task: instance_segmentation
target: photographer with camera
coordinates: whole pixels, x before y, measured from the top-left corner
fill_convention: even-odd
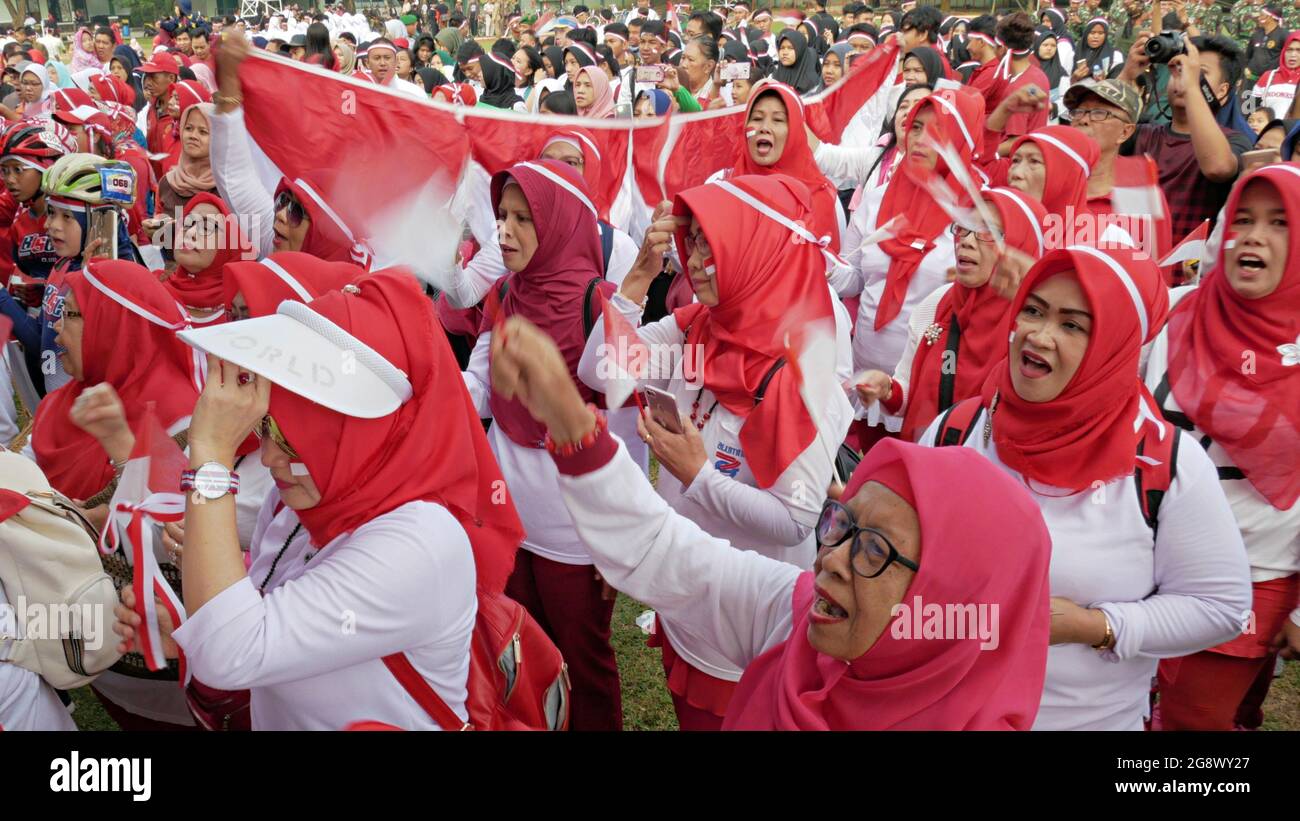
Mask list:
[[[1145,89],[1145,93],[1159,95],[1148,67],[1167,61],[1169,78],[1165,91],[1171,122],[1164,124],[1146,123],[1139,125],[1128,154],[1150,156],[1158,166],[1160,188],[1164,190],[1171,208],[1172,236],[1179,241],[1205,219],[1213,219],[1223,205],[1240,169],[1240,156],[1253,147],[1248,135],[1220,125],[1215,111],[1235,100],[1232,90],[1241,74],[1242,54],[1235,44],[1223,37],[1187,37],[1178,32],[1142,32],[1134,43],[1119,79]],[[1202,52],[1213,56],[1202,60]]]

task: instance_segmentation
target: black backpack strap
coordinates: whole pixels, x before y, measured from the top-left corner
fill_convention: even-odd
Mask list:
[[[1140,460],[1134,474],[1136,491],[1140,508],[1145,522],[1152,532],[1153,542],[1158,532],[1160,506],[1176,475],[1178,450],[1181,439],[1181,432],[1175,428],[1167,429],[1169,441],[1167,446],[1158,439],[1154,457],[1162,464],[1145,471]],[[1144,436],[1138,445],[1137,452],[1138,457],[1145,455],[1149,436]]]
[[[755,394],[754,401],[755,406],[762,402],[770,382],[778,371],[787,363],[785,357],[781,357],[774,363],[764,376]]]
[[[953,405],[953,396],[955,389],[956,365],[959,352],[961,331],[955,312],[949,321],[947,342],[940,369],[941,373],[938,396],[938,411],[945,411]]]
[[[972,397],[956,404],[947,410],[941,418],[940,425],[936,433],[934,447],[962,445],[967,441],[974,428],[974,423],[982,407],[980,397]]]
[[[612,255],[614,235],[614,228],[601,219],[598,224],[600,235],[602,258],[602,272],[607,275]]]
[[[592,315],[592,299],[598,284],[604,281],[603,278],[597,277],[589,282],[585,290],[583,300],[583,335],[584,339],[590,336],[594,326],[594,319]]]

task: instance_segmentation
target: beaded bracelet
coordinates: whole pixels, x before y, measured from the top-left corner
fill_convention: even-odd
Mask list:
[[[561,445],[554,442],[548,430],[543,442],[543,446],[550,454],[565,457],[570,456],[594,445],[597,439],[608,430],[608,422],[606,417],[593,403],[587,403],[586,408],[592,412],[596,419],[594,428],[577,441]]]

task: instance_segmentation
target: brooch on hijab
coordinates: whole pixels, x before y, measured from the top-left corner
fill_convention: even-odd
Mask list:
[[[932,345],[937,342],[943,331],[943,327],[937,323],[933,323],[925,329],[923,336],[928,345]]]
[[[353,294],[360,294],[360,289],[357,285],[353,284],[347,284],[341,289],[344,293]]]
[[[995,391],[991,401],[989,409],[986,415],[982,433],[984,447],[988,446],[992,430],[992,417],[998,404],[1000,396],[1000,391]]]

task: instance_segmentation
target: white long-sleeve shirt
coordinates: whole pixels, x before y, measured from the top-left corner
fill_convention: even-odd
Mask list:
[[[488,430],[487,436],[526,533],[522,547],[549,560],[567,564],[591,564],[590,554],[579,538],[566,511],[556,504],[558,475],[552,459],[543,448],[521,446],[509,438],[498,424]],[[491,418],[490,398],[491,394],[490,363],[491,332],[478,336],[467,369],[461,375],[480,418]],[[611,410],[608,415],[610,429],[618,435],[628,437],[639,446],[633,453],[643,472],[648,474],[648,448],[636,435],[636,407]],[[593,336],[603,327],[598,321],[593,328]]]
[[[1044,691],[1034,729],[1063,730],[1140,730],[1147,712],[1151,680],[1159,659],[1186,656],[1238,636],[1252,601],[1249,572],[1241,537],[1219,483],[1214,465],[1192,438],[1181,432],[1176,474],[1161,504],[1156,539],[1143,519],[1132,474],[1081,493],[1036,486],[1031,488],[1052,538],[1051,595],[1104,611],[1115,633],[1116,646],[1105,654],[1079,643],[1050,647]],[[992,437],[986,445],[982,434],[986,411],[981,411],[964,446],[974,449],[1018,479],[1024,477],[1001,461]],[[942,419],[934,420],[920,442],[932,445]]]
[[[1300,573],[1300,500],[1286,510],[1275,509],[1254,487],[1249,481],[1244,479],[1221,479],[1220,483],[1241,533],[1251,568],[1252,582],[1264,582]],[[1168,333],[1166,327],[1151,344],[1146,362],[1145,383],[1161,405],[1162,411],[1185,413],[1172,391],[1158,391],[1168,371]],[[1216,468],[1236,468],[1223,446],[1211,440],[1194,422],[1190,434],[1204,449]],[[1171,293],[1171,308],[1194,289],[1190,286],[1174,289]],[[1292,454],[1292,461],[1300,464],[1300,454]],[[1167,393],[1163,398],[1157,393]]]
[[[817,553],[813,530],[834,470],[834,456],[851,423],[852,411],[839,389],[816,404],[817,438],[786,468],[770,488],[758,488],[739,436],[746,421],[720,405],[708,387],[698,387],[699,374],[687,374],[682,365],[685,337],[672,315],[637,331],[649,350],[662,358],[663,371],[639,382],[673,393],[679,413],[689,415],[698,400],[697,416],[710,415],[699,432],[708,460],[687,484],[661,469],[657,490],[673,509],[740,550],[751,550],[803,569],[809,569]],[[716,678],[737,682],[744,671],[665,617],[659,621],[679,655],[694,667]],[[607,390],[599,355],[605,340],[602,327],[593,330],[578,367],[579,378],[594,390]],[[641,307],[617,294],[612,303],[634,327],[641,321]]]
[[[751,551],[738,550],[725,540],[711,536],[697,524],[678,513],[649,486],[621,444],[616,455],[604,465],[586,474],[558,477],[561,499],[603,578],[620,591],[652,607],[694,644],[736,669],[743,669],[756,657],[786,639],[792,630],[792,591],[801,571],[794,566]]]
[[[416,500],[379,516],[315,551],[304,529],[290,538],[299,519],[290,508],[277,509],[279,494],[271,494],[263,508],[249,574],[211,599],[173,633],[197,679],[217,689],[251,689],[252,728],[337,730],[356,720],[376,720],[409,729],[433,729],[439,726],[405,690],[382,662],[384,656],[403,651],[415,668],[457,715],[467,719],[465,705],[471,633],[476,612],[474,559],[467,534],[451,514],[440,505]]]
[[[832,273],[830,283],[842,297],[861,296],[853,341],[853,368],[855,373],[871,368],[893,374],[902,357],[907,343],[910,316],[919,304],[945,282],[948,269],[955,265],[954,243],[949,235],[941,233],[910,279],[904,302],[897,316],[877,332],[874,326],[876,313],[886,285],[888,269],[892,259],[875,244],[863,246],[862,240],[877,229],[876,218],[887,187],[883,186],[867,191],[859,208],[853,212],[842,254],[849,264],[848,268],[841,266]],[[873,424],[882,421],[878,404],[874,404],[865,417]]]
[[[229,112],[215,114],[211,119],[211,165],[218,192],[234,214],[243,215],[251,221],[248,239],[259,259],[272,253],[274,233],[274,191],[279,179],[269,179],[276,173],[266,167],[269,163],[262,154],[261,161],[255,159],[242,108],[237,108]]]

